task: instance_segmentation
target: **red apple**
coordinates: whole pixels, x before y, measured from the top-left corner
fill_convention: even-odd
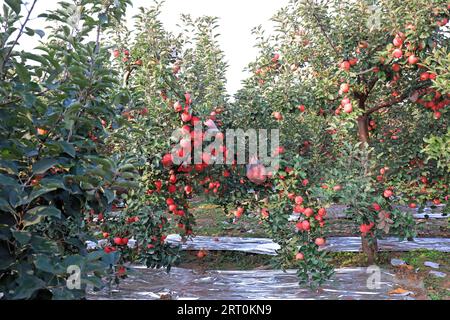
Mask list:
[[[311,217],[314,213],[314,211],[310,208],[306,208],[303,213],[306,217]]]
[[[349,85],[348,83],[343,83],[342,85],[341,83],[340,90],[343,93],[348,93],[349,91],[350,86]]]
[[[297,253],[295,257],[296,260],[303,260],[304,258],[304,254],[302,253]]]
[[[386,189],[383,194],[384,197],[389,198],[393,195],[393,194],[392,190],[388,189]]]
[[[300,196],[296,196],[295,199],[295,203],[299,205],[303,203],[303,198]]]
[[[273,112],[273,117],[278,121],[282,120],[283,118],[282,114],[279,112]]]
[[[419,60],[419,58],[413,54],[414,55],[410,55],[408,58],[408,63],[412,65],[417,64]]]
[[[316,238],[315,240],[315,244],[318,246],[322,246],[325,245],[325,239],[323,238]]]
[[[398,59],[402,57],[403,55],[403,53],[401,49],[395,49],[392,54],[394,58],[398,58]]]
[[[343,108],[344,112],[349,113],[351,113],[353,110],[352,104],[350,103],[346,104],[345,104]]]
[[[396,36],[393,41],[394,46],[399,47],[401,47],[403,43],[403,40],[398,36]]]

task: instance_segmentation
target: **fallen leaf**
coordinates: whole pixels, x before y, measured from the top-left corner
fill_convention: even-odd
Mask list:
[[[410,292],[409,290],[406,290],[402,288],[399,288],[392,290],[388,292],[389,295],[393,295],[404,294]]]

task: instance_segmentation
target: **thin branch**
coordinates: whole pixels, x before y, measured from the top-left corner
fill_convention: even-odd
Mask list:
[[[319,18],[316,14],[314,8],[312,8],[312,16],[313,16],[316,21],[318,26],[322,32],[322,33],[331,47],[333,48],[337,56],[339,57],[341,56],[340,52],[339,52],[331,39],[328,35],[321,22]],[[308,3],[312,7],[313,5],[313,3],[309,2]]]
[[[21,25],[19,32],[16,38],[5,57],[3,61],[1,69],[3,74],[3,70],[6,64],[6,63],[10,58],[14,48],[18,43],[20,39],[24,32],[25,27],[29,21],[31,16],[32,11],[33,11],[37,1],[38,0],[34,0],[29,10],[25,20],[24,21]]]
[[[388,108],[403,101],[409,97],[412,91],[418,90],[428,85],[424,84],[423,85],[413,88],[404,92],[404,93],[397,97],[393,99],[384,102],[366,111],[365,114],[367,116],[379,110],[384,108]]]

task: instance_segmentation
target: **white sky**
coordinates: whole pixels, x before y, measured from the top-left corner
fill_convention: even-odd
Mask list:
[[[219,22],[220,26],[218,32],[222,35],[219,37],[220,45],[225,54],[229,67],[227,74],[227,89],[230,94],[234,94],[240,87],[240,81],[244,79],[246,75],[243,70],[257,55],[257,51],[253,47],[254,43],[254,39],[251,33],[251,29],[256,26],[261,24],[266,29],[270,29],[272,25],[269,20],[276,12],[280,8],[288,3],[288,0],[166,0],[163,9],[161,19],[164,24],[166,29],[175,33],[178,31],[177,27],[178,19],[181,13],[190,14],[195,18],[199,16],[206,15],[216,16],[220,18]],[[38,0],[33,16],[56,7],[58,2],[57,0]],[[153,0],[132,0],[133,6],[128,12],[128,17],[132,17],[137,13],[137,9],[142,6],[144,7],[153,5]],[[33,28],[43,28],[41,19],[35,19],[31,25]],[[28,48],[34,44],[26,38],[26,42],[22,41],[21,45]],[[128,25],[131,26],[130,19],[128,19]],[[0,0],[0,5],[3,5],[3,0]]]

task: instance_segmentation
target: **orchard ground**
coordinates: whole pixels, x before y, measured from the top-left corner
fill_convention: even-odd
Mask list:
[[[441,264],[440,271],[450,274],[450,258],[448,253],[430,250],[417,250],[408,252],[379,252],[375,263],[380,267],[391,271],[404,281],[403,289],[414,291],[416,299],[450,300],[450,282],[447,277],[439,278],[428,273],[433,269],[424,265],[427,260]],[[201,196],[191,201],[193,214],[195,214],[197,223],[194,229],[195,235],[217,237],[221,236],[236,237],[268,238],[268,236],[255,218],[246,216],[235,222],[233,214],[226,215],[221,207],[214,204]],[[199,272],[210,270],[268,270],[273,269],[272,256],[231,251],[206,251],[199,253],[199,251],[181,251],[179,267],[195,270]],[[448,227],[449,219],[416,219],[417,237],[450,237]],[[330,252],[331,263],[335,268],[358,267],[367,265],[367,258],[364,253],[342,252]],[[327,236],[358,236],[358,225],[350,219],[331,219],[327,232]],[[408,266],[395,267],[391,265],[391,259],[400,259],[406,262]],[[291,267],[295,268],[294,262]]]

